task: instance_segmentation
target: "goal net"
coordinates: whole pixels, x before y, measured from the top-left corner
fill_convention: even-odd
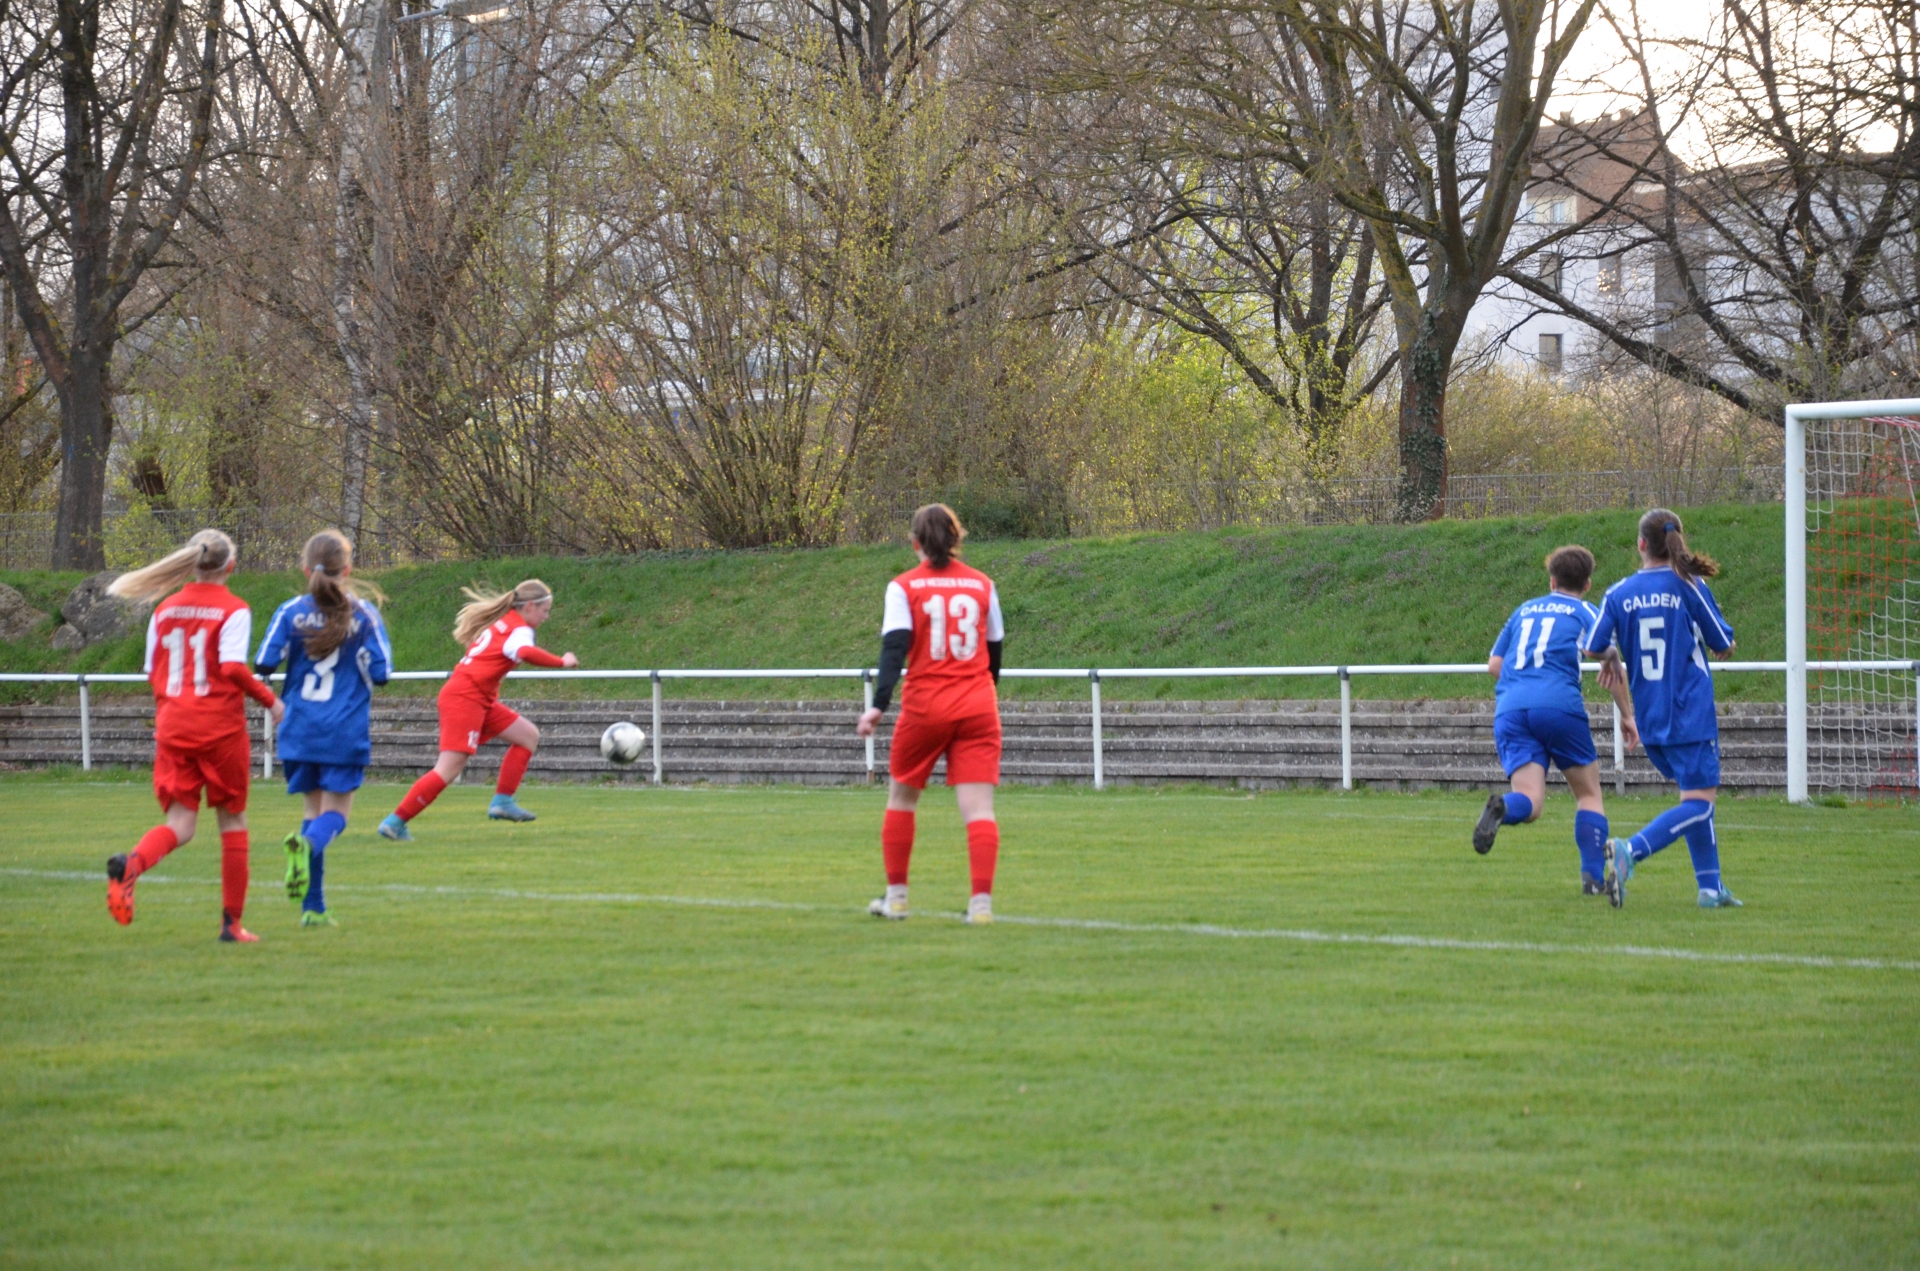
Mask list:
[[[1920,661],[1920,447],[1920,401],[1827,404],[1790,408],[1788,422],[1788,797],[1803,800],[1813,791],[1837,791],[1878,799],[1911,799],[1920,793],[1920,750],[1916,746],[1916,661]]]

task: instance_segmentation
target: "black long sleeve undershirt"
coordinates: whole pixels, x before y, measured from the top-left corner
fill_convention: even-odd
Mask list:
[[[874,694],[874,706],[883,712],[890,707],[892,694],[903,670],[912,643],[912,631],[903,628],[883,633]],[[987,641],[986,645],[990,674],[996,685],[1000,677],[1003,655],[1003,641]]]

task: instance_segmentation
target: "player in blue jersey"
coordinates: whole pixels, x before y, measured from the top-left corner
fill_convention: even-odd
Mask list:
[[[1720,572],[1714,560],[1689,550],[1678,515],[1657,507],[1640,519],[1638,546],[1644,566],[1606,592],[1599,621],[1585,643],[1588,652],[1606,658],[1602,682],[1630,682],[1642,744],[1656,769],[1679,786],[1681,802],[1629,839],[1607,841],[1608,888],[1614,906],[1620,906],[1636,865],[1684,835],[1692,858],[1702,909],[1738,907],[1741,903],[1723,886],[1713,817],[1720,777],[1713,681],[1705,653],[1725,658],[1734,647],[1734,636],[1705,581]]]
[[[1489,853],[1501,825],[1534,822],[1544,808],[1548,762],[1558,765],[1576,799],[1575,840],[1580,859],[1583,891],[1592,896],[1606,893],[1604,847],[1608,836],[1597,757],[1580,682],[1580,652],[1600,613],[1583,599],[1590,587],[1595,557],[1583,546],[1561,546],[1545,559],[1551,590],[1545,595],[1523,603],[1512,613],[1491,651],[1488,670],[1496,679],[1495,742],[1512,790],[1490,794],[1472,836],[1476,852]],[[1621,707],[1626,737],[1634,738],[1634,711],[1623,685],[1615,684],[1610,690]]]
[[[345,830],[353,798],[371,758],[370,713],[373,686],[387,683],[392,661],[390,644],[375,600],[379,591],[351,579],[352,547],[340,532],[325,529],[308,540],[302,555],[302,568],[309,580],[309,591],[283,604],[274,614],[254,662],[263,679],[284,660],[289,664],[283,694],[288,708],[277,739],[289,793],[305,796],[304,818],[299,830],[286,836],[288,896],[302,904],[301,926],[335,926],[323,898],[326,847]]]

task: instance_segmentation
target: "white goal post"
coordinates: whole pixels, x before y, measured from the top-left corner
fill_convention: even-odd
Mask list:
[[[1920,792],[1920,753],[1905,753],[1906,746],[1920,747],[1920,694],[1913,671],[1920,660],[1920,582],[1908,542],[1920,541],[1920,505],[1914,497],[1920,477],[1920,398],[1792,405],[1785,411],[1785,603],[1788,799],[1806,803],[1813,785],[1868,791],[1886,786]],[[1818,673],[1820,745],[1810,748],[1809,669]],[[1818,648],[1809,668],[1809,585],[1815,596]],[[1826,535],[1811,572],[1808,547],[1813,535]]]

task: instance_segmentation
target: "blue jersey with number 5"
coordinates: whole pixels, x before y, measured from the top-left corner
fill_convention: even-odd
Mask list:
[[[387,682],[391,668],[391,648],[378,609],[356,597],[349,636],[322,659],[309,656],[304,638],[323,629],[326,620],[309,594],[287,601],[274,614],[254,662],[262,676],[285,660],[289,665],[283,695],[288,710],[277,734],[277,750],[281,760],[365,768],[371,759],[370,722],[372,687]]]
[[[1651,745],[1673,745],[1718,739],[1712,677],[1705,652],[1723,652],[1733,645],[1734,636],[1704,580],[1683,580],[1669,566],[1643,569],[1614,585],[1605,595],[1600,619],[1586,645],[1594,654],[1616,644],[1626,664],[1640,738]]]
[[[1584,715],[1585,707],[1580,685],[1580,651],[1600,616],[1595,607],[1574,596],[1552,593],[1524,603],[1513,612],[1489,654],[1503,659],[1502,671],[1496,683],[1496,717],[1515,711],[1538,709],[1560,710]]]

